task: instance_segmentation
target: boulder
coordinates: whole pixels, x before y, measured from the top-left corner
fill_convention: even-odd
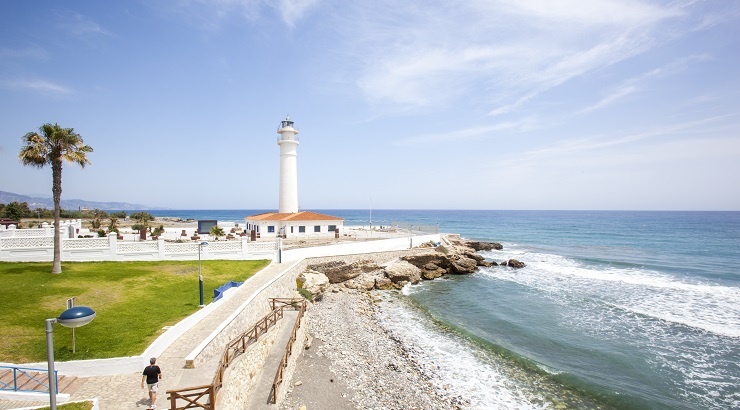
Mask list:
[[[448,273],[450,265],[450,261],[447,255],[440,252],[433,251],[414,255],[403,256],[401,259],[417,267],[421,270],[421,276],[423,279],[430,280],[444,275]]]
[[[396,285],[395,287],[393,283],[389,278],[379,275],[375,277],[375,289],[382,290],[387,290],[396,289]]]
[[[498,250],[502,250],[503,246],[499,243],[491,242],[469,241],[466,241],[465,244],[470,247],[477,251]]]
[[[358,289],[362,289],[364,290],[369,291],[375,288],[375,279],[377,275],[367,274],[363,274],[353,279],[353,280],[358,282]]]
[[[427,263],[421,270],[421,275],[423,279],[430,280],[440,277],[447,273],[447,270],[439,267],[433,263]]]
[[[476,271],[477,265],[477,260],[473,259],[466,256],[460,256],[453,260],[451,264],[451,273],[459,274],[463,274],[472,273]]]
[[[394,283],[398,284],[401,282],[406,282],[414,284],[419,282],[421,279],[421,269],[406,261],[399,261],[389,264],[384,271],[386,276]]]
[[[330,283],[340,283],[354,278],[365,272],[371,272],[380,269],[378,265],[371,261],[367,260],[363,260],[349,264],[343,261],[336,261],[310,265],[309,264],[308,269],[320,272],[326,275],[329,279]]]
[[[412,255],[403,256],[401,259],[410,263],[418,267],[423,269],[424,266],[430,263],[434,264],[437,267],[445,268],[449,266],[449,262],[448,258],[444,253],[433,251]]]
[[[509,259],[507,263],[508,266],[514,268],[522,268],[526,266],[524,263],[519,261],[515,259]]]
[[[299,287],[307,290],[315,297],[324,293],[329,283],[328,277],[322,273],[308,270],[300,274],[296,280]]]

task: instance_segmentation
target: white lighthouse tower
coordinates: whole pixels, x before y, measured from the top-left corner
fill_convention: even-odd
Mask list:
[[[276,133],[281,135],[278,139],[277,143],[280,148],[280,173],[279,196],[279,213],[294,213],[298,212],[297,163],[297,148],[299,141],[296,135],[300,132],[292,126],[294,123],[287,115],[285,120],[281,121],[280,126]]]
[[[299,132],[293,127],[294,123],[287,115],[285,120],[281,121],[277,133],[281,135],[277,140],[280,150],[279,212],[266,212],[245,217],[247,229],[251,234],[251,241],[266,239],[279,238],[312,238],[319,236],[330,238],[339,238],[339,233],[343,228],[344,218],[307,211],[299,211],[298,206],[297,171],[297,148],[299,141],[296,136]],[[281,253],[277,252],[278,263],[280,263]]]

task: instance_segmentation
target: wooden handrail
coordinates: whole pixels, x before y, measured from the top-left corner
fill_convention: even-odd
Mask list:
[[[201,408],[209,410],[215,410],[216,401],[216,397],[213,385],[206,385],[174,390],[168,390],[167,393],[169,395],[170,403],[170,410],[181,410],[195,408]],[[183,407],[177,407],[177,399],[185,400],[188,403]],[[208,402],[201,404],[198,400],[207,395]]]
[[[305,299],[300,299],[300,306],[298,316],[292,330],[290,338],[286,345],[281,361],[279,365],[273,382],[271,398],[272,398],[272,403],[277,404],[277,394],[279,385],[281,384],[283,380],[284,368],[287,368],[289,358],[292,353],[292,347],[297,337],[297,332],[300,327],[302,318],[307,306]],[[298,300],[292,300],[291,305],[295,302]]]
[[[291,335],[291,340],[288,344],[292,351],[292,345],[303,314],[306,308],[306,299],[271,298],[270,303],[272,310],[249,329],[230,341],[227,345],[216,368],[215,374],[210,385],[198,386],[166,391],[170,400],[170,410],[181,410],[195,408],[201,408],[211,410],[215,410],[216,396],[222,387],[225,372],[236,357],[245,352],[250,345],[255,342],[284,316],[284,309],[290,307],[296,307],[296,304],[300,303],[299,315]],[[287,363],[287,357],[284,353],[279,369],[282,382],[282,373],[283,363]],[[187,403],[185,407],[177,407],[177,399],[185,400]],[[202,398],[207,394],[208,402],[204,404],[197,402]],[[273,382],[273,390],[276,391],[276,386]],[[273,400],[277,397],[274,392]]]

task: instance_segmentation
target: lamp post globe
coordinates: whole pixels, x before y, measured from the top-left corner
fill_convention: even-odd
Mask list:
[[[56,410],[57,381],[55,375],[53,340],[53,324],[58,323],[63,326],[71,328],[81,327],[91,322],[96,317],[96,312],[91,308],[84,306],[77,306],[68,309],[63,312],[56,318],[46,319],[46,324],[47,358],[48,366],[49,392],[50,410]]]

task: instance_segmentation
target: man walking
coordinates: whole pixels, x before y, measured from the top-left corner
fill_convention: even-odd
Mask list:
[[[157,359],[153,357],[150,360],[150,365],[144,369],[141,384],[142,390],[144,387],[144,383],[146,382],[151,403],[149,409],[155,409],[156,395],[158,387],[158,381],[162,379],[162,374],[159,366],[155,365]]]

